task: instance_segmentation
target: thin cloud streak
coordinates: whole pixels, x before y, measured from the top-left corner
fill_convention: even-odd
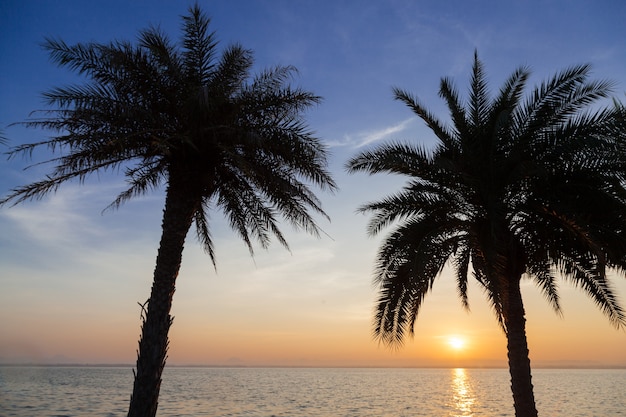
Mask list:
[[[394,125],[382,129],[366,132],[361,132],[354,135],[345,135],[344,140],[332,142],[332,141],[327,142],[329,147],[349,147],[353,149],[357,149],[385,139],[392,135],[406,130],[415,119],[413,116],[412,118],[406,119]]]

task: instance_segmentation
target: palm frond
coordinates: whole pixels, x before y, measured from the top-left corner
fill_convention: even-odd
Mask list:
[[[389,196],[378,201],[364,204],[357,210],[364,213],[373,212],[373,216],[368,225],[368,232],[371,236],[375,236],[383,229],[398,221],[421,218],[428,215],[437,214],[447,217],[446,212],[460,220],[463,214],[469,217],[469,213],[464,213],[463,201],[458,201],[458,196],[454,190],[437,185],[419,181],[412,181],[400,192]]]
[[[480,130],[485,124],[486,119],[488,116],[489,103],[488,88],[485,77],[483,64],[478,58],[477,50],[475,51],[470,84],[468,109],[469,121],[473,130]]]
[[[454,266],[456,275],[457,287],[457,292],[462,304],[463,308],[468,311],[470,310],[468,298],[468,287],[469,267],[471,258],[470,254],[471,252],[466,243],[459,248],[457,253],[454,254]]]
[[[184,49],[183,53],[184,67],[187,73],[186,76],[191,80],[195,80],[195,85],[203,85],[208,81],[213,69],[217,43],[215,32],[209,32],[210,18],[201,10],[198,4],[190,7],[189,14],[182,17],[183,21],[183,43]]]
[[[458,137],[466,137],[470,132],[468,125],[467,115],[460,98],[458,92],[454,87],[452,81],[448,78],[442,78],[440,85],[439,95],[446,101],[454,126],[457,131]],[[451,147],[451,143],[446,143],[444,146]]]
[[[243,48],[241,45],[235,44],[227,48],[222,54],[220,59],[210,73],[210,77],[204,85],[204,100],[205,104],[209,104],[217,99],[226,100],[230,98],[240,90],[250,75],[250,70],[253,64],[253,55],[251,50]]]
[[[393,89],[395,99],[402,102],[413,111],[416,115],[422,119],[446,148],[454,149],[455,145],[454,135],[429,111],[422,105],[420,103],[416,97],[404,90],[397,88]]]
[[[626,313],[620,304],[618,298],[615,294],[605,274],[603,269],[599,269],[592,265],[580,259],[571,259],[563,258],[559,265],[561,271],[567,279],[571,280],[575,285],[583,290],[588,295],[607,317],[612,325],[619,329],[626,327]]]
[[[209,214],[212,208],[211,205],[211,200],[212,196],[204,196],[202,204],[202,209],[196,211],[195,216],[196,235],[204,250],[209,256],[216,272],[217,272],[217,265],[215,248],[209,224]]]
[[[553,275],[550,260],[546,258],[539,260],[534,260],[529,262],[528,273],[530,277],[538,286],[546,299],[553,309],[558,315],[562,315],[562,310],[560,304],[560,300],[558,292],[558,287],[555,276]]]
[[[220,207],[230,223],[230,227],[240,236],[248,248],[250,255],[254,256],[254,247],[252,241],[254,238],[260,244],[263,249],[267,248],[270,244],[271,238],[270,230],[274,229],[273,225],[276,223],[275,212],[264,205],[259,197],[254,191],[253,187],[244,180],[233,175],[220,191],[216,204]],[[281,243],[288,249],[288,244],[280,232],[276,236]]]
[[[401,345],[405,334],[413,335],[413,327],[424,298],[432,288],[435,278],[440,274],[448,259],[454,252],[463,236],[433,227],[432,222],[424,221],[409,221],[399,227],[385,239],[377,257],[376,265],[375,280],[380,286],[380,294],[377,304],[374,322],[374,335],[383,343],[390,346]]]
[[[370,174],[384,173],[401,174],[414,177],[421,177],[426,175],[426,173],[432,170],[432,155],[424,148],[419,148],[407,144],[395,143],[391,143],[381,145],[370,151],[364,151],[349,160],[346,164],[349,173],[364,171]]]
[[[163,160],[147,161],[135,167],[125,169],[130,187],[118,195],[114,201],[106,209],[117,209],[124,203],[138,196],[145,195],[148,191],[158,189],[161,184],[166,179],[163,178],[165,170]]]

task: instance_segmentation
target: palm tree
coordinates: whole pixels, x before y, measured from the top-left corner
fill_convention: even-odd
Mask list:
[[[48,140],[15,147],[9,154],[23,154],[42,147],[65,151],[62,155],[47,161],[56,165],[50,174],[40,181],[14,189],[1,203],[38,199],[72,179],[82,181],[98,171],[123,169],[129,185],[112,203],[113,208],[136,196],[163,185],[167,186],[161,238],[150,297],[143,311],[144,315],[133,391],[128,416],[154,416],[168,347],[168,332],[172,322],[170,311],[186,235],[194,222],[201,243],[215,265],[215,251],[209,225],[209,212],[220,210],[253,254],[253,242],[266,249],[273,238],[289,248],[279,226],[283,221],[316,236],[321,232],[314,215],[328,218],[310,184],[332,192],[336,187],[327,169],[327,150],[305,125],[302,113],[321,99],[317,96],[288,84],[296,69],[280,65],[251,76],[252,53],[238,45],[227,47],[219,57],[215,34],[209,31],[209,19],[196,4],[182,20],[182,45],[176,45],[155,26],[141,31],[136,45],[118,41],[107,44],[89,43],[70,46],[59,40],[47,39],[45,45],[55,62],[86,77],[86,84],[53,89],[44,95],[53,109],[40,118],[24,122],[27,126],[51,129],[59,134]]]
[[[507,338],[508,358],[516,417],[536,416],[525,327],[525,313],[520,291],[521,279],[530,279],[538,286],[556,311],[560,312],[556,281],[561,277],[585,291],[617,327],[626,326],[626,315],[616,298],[606,274],[607,269],[626,270],[626,190],[624,186],[625,109],[621,104],[593,111],[589,107],[610,93],[610,82],[588,81],[589,65],[581,65],[566,69],[538,87],[525,100],[522,95],[530,72],[523,67],[513,72],[493,100],[489,96],[482,63],[475,54],[468,100],[464,103],[448,78],[441,79],[440,94],[449,108],[452,126],[443,124],[408,92],[395,88],[395,98],[408,106],[434,133],[438,143],[432,150],[415,143],[390,142],[360,153],[346,163],[348,172],[389,173],[407,176],[408,181],[401,191],[360,207],[360,212],[373,213],[368,228],[369,235],[376,235],[388,226],[394,229],[382,242],[375,261],[375,280],[380,289],[374,316],[374,336],[386,345],[399,346],[408,334],[413,336],[415,320],[425,297],[448,264],[453,269],[461,302],[468,309],[467,289],[470,273],[484,291]]]

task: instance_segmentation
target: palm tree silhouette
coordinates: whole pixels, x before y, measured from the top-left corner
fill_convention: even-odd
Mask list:
[[[168,332],[172,322],[170,311],[186,235],[194,222],[199,240],[215,265],[214,243],[209,226],[209,213],[216,210],[223,212],[233,230],[242,238],[252,255],[255,240],[265,249],[273,238],[289,248],[279,226],[284,221],[315,236],[321,232],[314,215],[328,218],[310,185],[332,192],[337,188],[327,169],[327,150],[305,125],[302,112],[321,101],[317,95],[289,85],[296,68],[278,65],[252,76],[253,53],[236,44],[228,47],[218,56],[215,34],[209,31],[210,20],[196,4],[183,19],[181,45],[176,45],[155,26],[141,31],[137,45],[118,41],[107,44],[89,43],[70,46],[59,40],[47,39],[45,45],[55,63],[88,77],[85,84],[52,89],[44,95],[52,108],[43,118],[24,122],[26,126],[50,129],[59,134],[48,140],[14,147],[9,154],[28,154],[36,148],[47,147],[66,152],[50,161],[56,166],[43,180],[14,189],[1,203],[17,203],[42,197],[68,180],[82,180],[99,171],[122,169],[130,186],[112,202],[112,208],[162,185],[166,186],[161,238],[150,297],[145,308],[133,391],[128,416],[154,416],[168,347]]]
[[[448,262],[455,272],[459,296],[464,307],[468,308],[467,288],[470,272],[484,291],[507,338],[508,357],[516,417],[536,416],[525,327],[525,313],[520,290],[521,279],[530,279],[538,286],[556,311],[560,312],[557,283],[559,277],[569,280],[588,294],[617,328],[626,326],[626,316],[612,291],[606,273],[607,268],[624,271],[626,267],[626,191],[624,187],[626,112],[622,104],[593,111],[589,107],[610,92],[610,82],[588,82],[589,65],[576,66],[563,71],[538,87],[524,101],[523,92],[530,71],[521,67],[511,75],[494,98],[490,99],[482,63],[475,54],[468,100],[464,103],[448,78],[441,79],[440,94],[449,108],[452,126],[443,124],[408,92],[395,88],[395,98],[408,106],[432,130],[438,142],[434,149],[427,149],[419,144],[394,142],[361,152],[347,163],[348,172],[390,173],[408,176],[408,183],[397,193],[360,207],[361,212],[374,213],[367,230],[374,236],[389,226],[394,230],[384,238],[376,258],[375,281],[380,287],[374,320],[374,335],[385,344],[398,346],[408,333],[413,336],[414,322],[425,297]]]

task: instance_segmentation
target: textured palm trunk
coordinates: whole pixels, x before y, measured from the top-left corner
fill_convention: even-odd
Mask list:
[[[170,177],[162,223],[162,234],[154,272],[154,279],[147,308],[144,313],[133,391],[130,402],[128,417],[152,417],[156,416],[162,374],[166,360],[169,341],[168,334],[172,321],[170,314],[173,296],[175,291],[175,283],[181,263],[184,244],[187,233],[191,225],[195,208],[195,201],[177,184]]]
[[[525,313],[520,290],[519,279],[510,284],[508,294],[508,301],[505,306],[504,317],[507,339],[508,359],[511,378],[511,387],[513,395],[515,412],[515,417],[534,417],[538,416],[536,408],[531,377],[530,359],[525,328]]]

